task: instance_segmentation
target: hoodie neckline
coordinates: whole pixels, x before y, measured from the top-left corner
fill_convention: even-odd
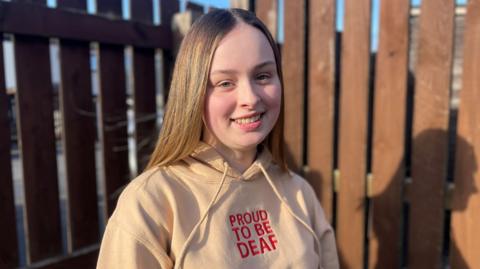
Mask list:
[[[260,146],[255,160],[243,173],[239,173],[236,169],[231,168],[223,157],[219,154],[215,148],[204,142],[199,142],[197,148],[189,156],[184,159],[189,165],[194,172],[204,175],[215,181],[220,181],[221,176],[227,168],[227,175],[232,181],[237,180],[248,181],[253,179],[256,175],[262,173],[259,167],[259,163],[267,170],[273,160],[271,154],[267,148],[263,146]],[[213,177],[212,175],[218,175]]]

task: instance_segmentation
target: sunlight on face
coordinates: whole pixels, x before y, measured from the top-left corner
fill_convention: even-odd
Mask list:
[[[274,53],[267,39],[261,31],[244,23],[240,23],[223,38],[215,52],[210,72],[209,81],[205,102],[204,115],[205,124],[204,131],[204,141],[226,151],[255,151],[257,145],[261,143],[271,131],[279,116],[281,100],[281,86],[277,71]]]

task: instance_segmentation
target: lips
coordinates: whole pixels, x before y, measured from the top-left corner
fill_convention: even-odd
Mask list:
[[[257,121],[262,117],[264,113],[257,113],[255,114],[246,116],[233,119],[231,120],[240,125],[243,125],[253,123]]]

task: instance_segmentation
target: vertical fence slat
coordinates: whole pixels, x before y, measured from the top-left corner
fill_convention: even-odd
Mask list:
[[[130,175],[128,160],[128,143],[127,128],[126,83],[124,63],[124,46],[115,45],[99,44],[99,66],[100,88],[101,125],[102,141],[105,188],[105,194],[104,198],[107,217],[110,216],[114,209],[119,195],[124,186],[128,183]],[[97,0],[97,9],[99,14],[111,14],[121,18],[121,1],[101,0]]]
[[[169,88],[175,60],[174,49],[170,50],[163,50],[163,61],[162,66],[163,70],[164,90],[164,104],[168,97]],[[179,9],[179,1],[175,0],[162,0],[160,4],[161,24],[168,28],[168,29],[172,29],[172,20],[173,16]],[[172,38],[173,38],[172,43],[176,42],[180,43],[179,37],[173,33]]]
[[[418,51],[415,82],[414,113],[411,174],[412,182],[409,192],[410,206],[410,217],[408,241],[408,268],[441,268],[441,262],[444,213],[444,192],[446,177],[448,135],[449,107],[453,45],[454,0],[441,1],[431,0],[423,0],[421,8]]]
[[[95,125],[95,112],[91,90],[90,61],[90,47],[88,42],[80,42],[61,40],[59,44],[61,70],[60,105],[62,110],[63,126],[63,138],[66,166],[69,219],[69,249],[76,250],[97,242],[99,238],[97,197],[96,186],[95,147],[96,132]],[[58,1],[58,8],[73,8],[86,11],[86,0],[81,1]]]
[[[304,90],[305,82],[305,49],[306,31],[304,26],[305,16],[305,0],[297,1],[285,1],[284,30],[285,40],[282,52],[282,62],[284,74],[284,95],[285,111],[284,115],[285,119],[285,136],[287,151],[287,161],[289,166],[293,171],[300,172],[303,166],[304,108],[304,100],[305,94]]]
[[[364,251],[365,195],[365,189],[367,141],[367,125],[369,84],[370,36],[371,0],[345,0],[344,30],[342,40],[341,75],[339,149],[339,168],[341,176],[338,198],[338,219],[337,223],[338,239],[342,268],[362,268]]]
[[[257,17],[265,24],[272,35],[275,39],[276,41],[277,39],[277,25],[278,7],[277,9],[278,4],[278,0],[259,0],[255,1],[255,12]]]
[[[63,120],[63,138],[66,163],[66,172],[68,192],[68,202],[71,243],[71,249],[75,250],[97,242],[99,237],[96,183],[95,148],[96,131],[95,126],[95,111],[91,91],[90,62],[90,52],[89,43],[60,40],[61,79],[62,83],[60,91],[60,98]]]
[[[152,151],[156,136],[156,102],[155,79],[155,49],[150,49],[134,48],[133,57],[134,97],[134,102],[136,123],[135,136],[137,151],[137,160],[138,172],[142,171],[145,167],[149,159],[149,156]],[[137,20],[142,20],[148,23],[153,23],[153,16],[152,12],[153,5],[151,0],[145,0],[141,1],[134,1],[131,3],[132,19]]]
[[[0,267],[16,267],[18,264],[18,248],[16,232],[16,223],[14,197],[13,192],[11,160],[11,155],[10,151],[11,145],[11,136],[10,124],[8,115],[9,99],[6,93],[6,88],[4,76],[3,37],[0,37],[0,172],[0,216],[2,216],[2,221],[0,221],[0,238],[2,238],[2,243],[0,246]]]
[[[405,171],[403,159],[404,157],[405,125],[408,69],[408,45],[409,11],[410,6],[408,1],[400,0],[390,0],[381,2],[379,47],[376,60],[374,115],[372,169],[373,177],[371,200],[372,205],[371,218],[369,253],[369,268],[399,268],[401,251],[399,242],[401,242],[402,204],[402,189]]]
[[[469,0],[468,5],[466,22],[464,62],[463,72],[463,86],[459,111],[458,128],[456,148],[455,190],[452,208],[451,257],[451,268],[480,268],[480,233],[478,229],[480,221],[480,175],[479,171],[480,155],[480,108],[479,104],[480,96],[480,55],[480,0]]]
[[[333,157],[334,111],[335,79],[335,48],[336,44],[335,39],[336,34],[335,25],[335,0],[324,0],[322,1],[310,1],[309,8],[309,16],[308,75],[308,134],[307,155],[309,170],[307,174],[307,178],[314,188],[321,202],[328,220],[332,222],[332,204],[333,194],[332,179]]]
[[[25,199],[25,205],[28,240],[27,239],[29,261],[33,262],[56,255],[61,254],[61,240],[56,157],[56,149],[53,116],[53,93],[50,70],[49,47],[49,40],[45,38],[22,36],[16,35],[14,44],[17,80],[17,108],[20,126],[20,140],[23,168]]]

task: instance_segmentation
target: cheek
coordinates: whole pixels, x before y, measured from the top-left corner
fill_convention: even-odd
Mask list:
[[[228,98],[212,95],[206,97],[204,110],[205,120],[208,125],[215,125],[221,123],[227,123],[233,110],[232,107],[234,108],[234,105],[231,104],[231,100]]]
[[[281,106],[282,96],[282,91],[280,85],[276,86],[268,87],[265,91],[264,100],[265,102],[268,106],[270,110],[279,111]]]

